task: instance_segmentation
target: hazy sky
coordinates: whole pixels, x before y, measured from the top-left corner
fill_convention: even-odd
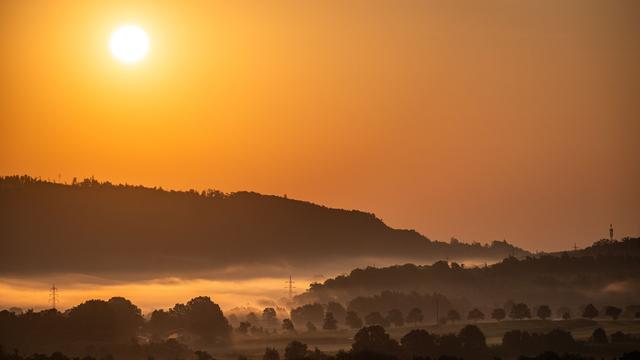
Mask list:
[[[634,0],[498,1],[369,1],[213,2],[74,2],[2,1],[0,9],[0,175],[27,174],[66,181],[94,175],[97,179],[182,189],[249,190],[298,198],[336,207],[373,211],[391,226],[416,229],[432,239],[448,240],[452,235],[468,242],[504,239],[532,250],[552,250],[587,244],[608,235],[608,224],[613,223],[618,235],[640,235],[640,2]],[[133,22],[148,30],[152,49],[144,62],[128,67],[114,60],[108,50],[109,35],[118,25]]]

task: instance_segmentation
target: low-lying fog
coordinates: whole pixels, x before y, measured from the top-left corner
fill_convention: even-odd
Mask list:
[[[145,314],[155,309],[172,307],[175,303],[183,303],[196,296],[209,296],[226,311],[238,307],[252,307],[261,308],[268,306],[288,307],[288,277],[292,276],[294,283],[294,295],[304,292],[312,282],[322,282],[328,278],[348,273],[355,268],[371,266],[379,267],[405,263],[430,264],[438,260],[426,261],[417,261],[417,259],[381,258],[361,258],[359,259],[329,259],[326,265],[310,268],[295,268],[286,264],[268,265],[248,265],[225,269],[221,271],[203,272],[196,274],[179,274],[157,278],[152,278],[143,274],[104,274],[98,275],[76,274],[53,274],[18,276],[0,276],[0,308],[17,307],[38,310],[50,307],[50,288],[54,283],[58,289],[57,306],[59,310],[65,310],[89,299],[107,299],[114,296],[123,296],[141,308]],[[467,266],[482,265],[491,262],[480,259],[458,260]]]

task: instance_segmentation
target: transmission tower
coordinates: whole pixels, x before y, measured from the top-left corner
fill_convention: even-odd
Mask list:
[[[56,308],[58,297],[58,288],[57,288],[54,283],[50,289],[49,299],[52,305],[52,309],[56,310]]]
[[[292,280],[292,276],[290,274],[288,281],[286,281],[287,286],[288,290],[289,299],[292,299],[293,295],[293,290],[295,287],[293,284],[296,282]]]
[[[611,241],[613,241],[614,230],[612,224],[610,224],[609,233],[610,242]]]

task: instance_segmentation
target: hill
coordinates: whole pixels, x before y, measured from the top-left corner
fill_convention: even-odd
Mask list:
[[[2,250],[0,254],[0,274],[31,273],[46,272],[96,274],[117,272],[121,274],[189,274],[229,268],[260,264],[303,266],[308,269],[338,258],[349,259],[359,257],[382,258],[407,258],[419,261],[448,257],[453,259],[476,258],[499,260],[510,254],[527,255],[525,251],[503,242],[495,242],[491,245],[434,242],[415,231],[390,228],[373,214],[354,210],[333,209],[307,202],[251,192],[223,193],[219,191],[167,191],[160,188],[113,184],[89,179],[69,185],[44,181],[26,176],[0,177],[0,234],[2,238]]]
[[[494,306],[501,305],[508,300],[536,305],[545,304],[556,306],[577,306],[592,302],[598,304],[635,305],[640,297],[640,282],[637,275],[640,271],[640,257],[624,256],[587,256],[579,257],[542,255],[537,257],[528,257],[521,260],[511,257],[493,265],[481,267],[464,267],[457,264],[440,261],[430,265],[421,266],[410,264],[379,268],[370,267],[363,269],[355,269],[350,274],[329,279],[322,283],[312,284],[309,290],[295,299],[301,303],[316,301],[325,302],[332,300],[347,302],[357,296],[368,296],[384,291],[428,293],[439,293],[449,298],[462,300],[474,306]]]
[[[569,256],[608,256],[612,255],[623,256],[640,256],[640,238],[625,237],[619,240],[602,239],[585,248],[570,251],[553,253],[556,255],[561,255],[566,253]]]

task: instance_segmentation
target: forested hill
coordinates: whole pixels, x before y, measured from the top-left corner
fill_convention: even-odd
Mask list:
[[[440,261],[432,265],[421,266],[410,264],[379,268],[354,269],[350,274],[326,280],[323,284],[312,284],[308,291],[298,296],[296,300],[302,303],[335,299],[347,302],[357,296],[367,296],[388,290],[392,291],[426,293],[439,293],[451,298],[463,298],[473,304],[490,306],[510,300],[539,304],[544,303],[559,305],[583,305],[588,302],[601,303],[635,304],[640,297],[640,257],[607,255],[573,257],[566,254],[562,256],[544,255],[522,259],[508,258],[494,265],[477,267],[464,267],[455,263]]]
[[[608,256],[612,255],[625,256],[635,256],[640,257],[640,238],[625,237],[619,240],[602,239],[583,249],[579,249],[565,252],[559,252],[554,255],[561,255],[565,253],[571,256]]]
[[[504,242],[496,242],[491,245],[434,242],[414,231],[391,229],[373,214],[352,210],[333,209],[307,202],[249,192],[227,194],[217,191],[166,191],[162,189],[104,183],[89,179],[69,185],[38,180],[27,176],[0,177],[0,235],[2,239],[0,255],[0,274],[30,272],[62,272],[87,273],[114,272],[184,273],[249,264],[272,264],[276,261],[308,266],[329,261],[334,257],[410,257],[428,260],[448,257],[452,259],[471,258],[501,259],[511,254],[526,255],[523,251]]]

